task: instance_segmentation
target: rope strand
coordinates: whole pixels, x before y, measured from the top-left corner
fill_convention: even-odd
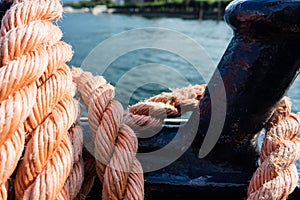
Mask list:
[[[297,169],[294,163],[300,156],[300,141],[298,137],[300,130],[300,115],[291,113],[291,101],[285,96],[279,103],[274,113],[267,126],[265,137],[263,141],[261,153],[261,164],[253,175],[248,187],[248,199],[262,199],[283,200],[287,198],[290,193],[294,190],[298,182],[298,174]]]
[[[138,103],[128,108],[124,115],[124,122],[129,126],[140,136],[143,134],[148,133],[151,135],[158,132],[161,128],[164,119],[168,117],[178,117],[185,113],[189,111],[193,111],[197,107],[206,87],[206,83],[201,85],[188,86],[181,88],[175,89],[170,92],[164,92],[160,94]]]
[[[83,183],[84,175],[84,163],[82,157],[83,137],[83,133],[81,127],[78,125],[73,126],[69,131],[73,149],[73,166],[68,178],[66,182],[65,183],[64,187],[58,195],[57,200],[62,199],[60,200],[69,199],[75,199],[80,190],[81,187]]]
[[[103,185],[102,195],[102,199],[144,199],[144,192],[142,170],[141,166],[135,156],[137,151],[137,139],[132,129],[123,123],[123,109],[121,104],[113,99],[114,95],[114,88],[104,81],[103,77],[94,77],[89,73],[84,72],[79,69],[73,68],[74,74],[80,75],[77,80],[78,88],[87,107],[91,134],[95,142],[95,148],[96,168],[99,178]]]
[[[72,96],[72,82],[71,71],[64,63],[71,59],[72,51],[70,46],[60,41],[62,34],[61,30],[53,24],[51,20],[58,20],[62,15],[62,6],[58,0],[53,1],[43,0],[16,0],[2,19],[0,46],[1,68],[0,82],[3,89],[0,94],[1,109],[6,115],[0,119],[0,128],[1,132],[0,143],[1,145],[24,123],[27,134],[24,156],[16,172],[15,189],[16,199],[56,199],[61,192],[71,170],[73,162],[72,158],[73,151],[71,141],[67,131],[75,123],[78,113],[78,103]]]

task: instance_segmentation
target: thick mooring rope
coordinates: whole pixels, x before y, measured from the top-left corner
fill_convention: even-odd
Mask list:
[[[0,94],[0,133],[1,131],[0,140],[0,164],[0,195],[1,199],[7,199],[8,196],[7,191],[8,185],[7,181],[8,179],[15,169],[24,147],[25,137],[25,132],[23,124],[36,102],[37,87],[35,82],[42,74],[46,70],[48,57],[46,48],[40,45],[40,40],[35,43],[27,44],[27,43],[31,36],[33,40],[37,37],[31,31],[38,25],[32,24],[25,26],[21,19],[20,21],[11,20],[12,14],[16,5],[8,11],[1,24],[0,53],[0,67],[0,83],[1,87]],[[53,39],[57,36],[54,34]]]
[[[77,72],[81,70],[73,68],[73,72],[80,76],[77,79],[78,89],[87,108],[90,131],[91,135],[94,140],[95,144],[94,146],[95,150],[94,152],[96,160],[96,170],[103,187],[102,194],[102,199],[118,199],[139,200],[144,199],[144,183],[141,165],[135,156],[137,151],[137,139],[134,133],[123,121],[123,106],[117,101],[113,100],[114,96],[114,88],[106,82],[104,78],[100,76],[94,76],[88,72]]]
[[[2,19],[1,30],[1,43],[0,53],[1,57],[0,80],[1,90],[0,94],[1,110],[6,115],[1,115],[0,124],[1,135],[0,140],[0,145],[6,145],[13,137],[17,138],[11,146],[8,158],[15,155],[14,160],[7,162],[0,162],[10,167],[14,167],[23,147],[22,142],[17,145],[14,144],[25,139],[25,130],[27,134],[27,141],[24,155],[16,172],[15,187],[16,199],[55,199],[65,193],[63,188],[71,170],[73,162],[73,149],[68,130],[74,123],[78,114],[78,103],[72,96],[72,77],[70,68],[64,63],[72,58],[72,51],[70,46],[60,41],[62,34],[59,28],[51,22],[59,19],[62,14],[62,6],[58,0],[16,0]],[[11,168],[6,176],[11,174]],[[5,184],[5,178],[0,180]]]
[[[199,101],[203,94],[207,84],[203,84],[199,85],[188,86],[172,90],[171,92],[164,92],[160,94],[138,103],[128,108],[124,115],[124,122],[134,130],[138,134],[151,131],[154,132],[158,131],[163,123],[165,118],[176,117],[180,116],[186,112],[195,110],[199,103]]]
[[[73,166],[71,170],[68,178],[62,190],[59,194],[56,199],[66,200],[70,199],[74,199],[78,196],[80,196],[80,190],[82,186],[84,178],[84,162],[82,157],[83,137],[83,133],[82,128],[78,125],[76,125],[70,129],[69,132],[72,143],[73,155]]]
[[[284,97],[279,104],[269,123],[266,128],[266,133],[263,141],[260,160],[261,164],[253,175],[248,188],[248,199],[254,200],[261,199],[283,200],[287,198],[290,193],[294,190],[298,182],[298,173],[294,163],[300,156],[300,141],[298,137],[300,130],[300,114],[295,114],[291,113],[291,101],[286,97]]]

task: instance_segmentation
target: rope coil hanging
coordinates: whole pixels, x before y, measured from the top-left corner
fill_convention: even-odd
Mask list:
[[[73,68],[73,72],[78,75],[77,82],[78,89],[87,108],[88,112],[88,118],[91,135],[95,143],[94,148],[95,148],[94,152],[96,160],[96,170],[103,187],[102,194],[102,199],[144,199],[144,183],[141,165],[135,156],[137,149],[137,139],[133,131],[128,126],[123,123],[123,109],[121,104],[117,101],[113,100],[114,96],[114,89],[111,85],[107,83],[103,77],[97,76],[94,77],[91,73],[81,71],[81,69]]]
[[[283,200],[287,198],[290,193],[294,190],[298,182],[298,174],[297,169],[294,163],[296,160],[300,158],[300,140],[298,136],[300,132],[300,115],[291,113],[291,101],[285,96],[279,103],[266,128],[266,133],[263,141],[260,160],[261,164],[253,175],[248,187],[248,199],[262,199]]]

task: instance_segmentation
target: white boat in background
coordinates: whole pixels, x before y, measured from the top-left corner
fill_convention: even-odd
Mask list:
[[[90,12],[90,9],[89,8],[85,8],[75,9],[71,7],[67,6],[63,7],[64,14],[65,13],[86,13]]]
[[[64,7],[63,8],[64,13],[73,13],[74,11],[74,9],[72,7],[66,6]]]
[[[115,12],[116,9],[112,8],[108,8],[110,9],[107,9],[107,13],[111,14]]]
[[[96,15],[102,13],[107,13],[108,11],[108,9],[106,5],[99,5],[95,6],[95,7],[91,9],[92,14]]]

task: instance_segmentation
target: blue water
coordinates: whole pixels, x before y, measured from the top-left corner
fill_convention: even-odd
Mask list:
[[[80,67],[83,61],[98,44],[110,38],[116,34],[135,29],[147,27],[159,27],[180,33],[203,46],[211,58],[214,65],[217,64],[225,49],[230,39],[232,33],[228,26],[222,22],[209,21],[185,20],[174,18],[153,18],[151,19],[137,16],[115,15],[104,14],[96,16],[91,14],[75,13],[70,14],[65,14],[63,18],[59,23],[64,33],[64,40],[73,46],[74,54],[72,61],[68,64]],[[118,87],[116,98],[126,106],[124,100],[130,98],[130,104],[132,104],[171,88],[181,87],[189,84],[204,83],[203,76],[207,79],[214,69],[205,69],[204,65],[202,74],[196,74],[193,66],[186,60],[180,56],[170,52],[157,48],[143,48],[130,52],[126,52],[115,60],[104,73],[99,72],[99,66],[85,66],[83,68],[97,74],[104,75],[109,82],[114,85],[120,80],[122,76],[126,75],[127,79],[122,82],[126,82]],[[153,69],[146,66],[150,64],[155,68],[154,64],[161,65],[173,69],[179,74],[184,75],[185,81],[174,80],[170,74],[169,78],[167,70],[161,71],[159,68]],[[137,39],[133,35],[132,38],[126,38],[118,43],[111,45],[111,54],[117,49],[123,46],[128,46],[133,41]],[[132,78],[129,77],[127,72],[139,66],[146,69],[141,72],[134,73]],[[170,40],[169,44],[170,48],[178,48],[177,41]],[[125,98],[123,93],[129,93],[135,88],[133,95]],[[193,49],[188,47],[181,47],[193,54]],[[161,80],[165,80],[168,84],[159,84]],[[168,38],[168,35],[161,35],[162,38]],[[149,83],[140,82],[147,79]],[[99,60],[104,59],[99,54]],[[202,63],[200,57],[198,63]],[[157,38],[153,38],[154,43]],[[195,59],[199,56],[195,54]],[[141,42],[144,38],[140,38]],[[149,80],[150,76],[153,79]]]
[[[88,66],[83,65],[83,69],[91,71],[94,74],[102,74],[112,85],[116,86],[116,99],[120,101],[125,107],[164,91],[166,91],[170,88],[182,87],[188,84],[200,84],[206,82],[215,68],[229,43],[232,36],[232,31],[225,22],[208,20],[203,21],[193,20],[185,20],[178,18],[147,18],[139,16],[101,14],[96,16],[89,13],[65,13],[63,17],[58,23],[64,33],[63,40],[72,45],[74,52],[73,58],[69,64],[80,67],[84,61],[95,47],[105,41],[110,41],[113,36],[118,37],[126,31],[150,27],[155,27],[166,28],[167,31],[157,34],[153,34],[153,39],[146,31],[136,35],[129,35],[116,42],[111,42],[96,59],[96,64]],[[198,45],[202,46],[213,64],[213,67],[209,66],[199,54],[191,55],[195,52],[194,47],[186,45],[181,46],[180,40],[173,40],[169,33],[170,30],[183,35],[185,40],[194,40]],[[182,56],[166,50],[162,48],[147,48],[147,45],[159,47],[158,41],[167,41],[170,40],[167,46],[175,51],[183,50],[183,54],[188,54],[192,56],[202,69],[200,74],[190,62]],[[300,79],[297,77],[287,94],[292,100],[294,113],[300,110]],[[127,47],[145,42],[143,35],[147,36],[145,47],[133,51],[123,52],[123,55],[118,55],[109,66],[102,70],[104,64],[107,57]],[[164,47],[167,44],[160,44]]]
[[[75,52],[72,63],[79,65],[81,64],[83,58],[98,44],[104,40],[116,34],[133,29],[147,27],[161,27],[170,29],[185,34],[195,40],[207,50],[214,61],[218,61],[222,55],[232,35],[232,31],[223,21],[219,22],[209,20],[205,21],[191,20],[185,20],[177,18],[146,18],[138,16],[132,16],[113,14],[115,15],[103,14],[95,16],[88,13],[66,13],[63,18],[59,23],[64,33],[64,40],[72,44]]]

